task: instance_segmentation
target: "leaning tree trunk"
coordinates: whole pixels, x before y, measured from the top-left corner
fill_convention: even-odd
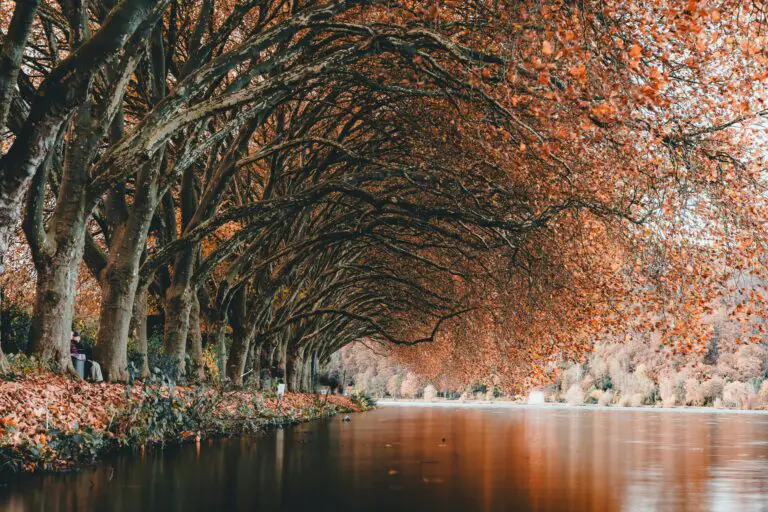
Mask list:
[[[137,177],[138,186],[130,214],[126,222],[119,226],[110,245],[108,262],[102,276],[102,297],[97,344],[93,355],[101,364],[106,379],[110,381],[124,381],[128,379],[127,366],[127,344],[135,297],[139,279],[139,266],[146,241],[150,224],[157,202],[157,174],[154,163],[150,163]]]
[[[70,343],[77,278],[85,247],[86,220],[88,216],[85,196],[89,147],[84,138],[90,125],[90,117],[87,109],[81,109],[77,114],[74,129],[69,132],[70,147],[63,162],[52,153],[34,178],[28,194],[27,207],[22,225],[31,250],[37,274],[35,299],[30,332],[30,351],[39,358],[53,363],[59,369],[74,374],[70,353]],[[48,221],[47,230],[44,222],[44,192],[49,170],[59,163],[63,164],[61,182],[54,210]]]
[[[167,290],[164,305],[165,316],[164,337],[165,353],[176,362],[180,376],[185,373],[186,346],[190,320],[190,312],[193,306],[193,292],[190,284],[194,265],[194,247],[189,247],[184,249],[175,262],[173,280]]]
[[[253,333],[243,329],[235,329],[233,332],[233,340],[229,356],[227,360],[227,376],[234,387],[243,387],[243,376],[245,369],[245,365],[249,348],[253,335]]]
[[[41,219],[25,225],[35,261],[37,280],[29,337],[31,353],[43,360],[52,362],[59,370],[74,374],[69,346],[78,272],[85,247],[85,212],[82,177],[78,169],[81,164],[73,157],[61,186],[61,197],[69,197],[68,201],[58,201],[50,222],[49,232],[43,232]],[[45,173],[35,179],[44,179]],[[34,193],[40,193],[36,188]]]

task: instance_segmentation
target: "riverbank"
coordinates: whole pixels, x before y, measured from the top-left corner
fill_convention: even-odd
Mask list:
[[[768,409],[734,409],[710,407],[695,407],[685,406],[673,407],[651,406],[621,406],[615,405],[607,406],[586,404],[582,405],[571,405],[559,403],[528,404],[523,402],[478,400],[434,400],[404,399],[394,400],[380,399],[376,401],[377,406],[429,407],[484,408],[513,409],[555,409],[601,411],[640,411],[663,412],[719,414],[768,414]]]
[[[203,439],[248,434],[269,428],[309,421],[342,413],[359,412],[367,408],[366,404],[341,396],[288,393],[281,397],[269,392],[225,391],[209,387],[181,387],[158,381],[130,386],[116,384],[77,382],[67,377],[43,372],[0,381],[0,472],[68,471],[94,462],[108,453],[120,449],[139,449],[199,441]]]

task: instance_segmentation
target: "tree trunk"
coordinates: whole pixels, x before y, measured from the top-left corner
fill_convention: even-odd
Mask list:
[[[152,162],[141,171],[137,177],[138,186],[130,214],[127,220],[117,228],[110,247],[108,262],[102,277],[102,298],[97,343],[93,356],[101,363],[105,378],[110,381],[124,381],[128,379],[127,366],[127,343],[135,296],[139,278],[139,266],[146,241],[150,224],[158,199],[156,162]]]
[[[262,370],[261,360],[262,356],[262,347],[258,340],[254,340],[252,344],[251,357],[251,374],[255,384],[255,388],[260,390],[262,386],[261,374]]]
[[[217,322],[214,330],[215,334],[215,341],[218,354],[219,378],[220,382],[224,382],[226,375],[226,331],[228,323],[226,312],[220,312],[223,316]]]
[[[287,358],[287,342],[278,342],[278,344],[275,348],[275,352],[273,358],[277,359],[276,363],[278,378],[278,382],[281,382],[287,385],[288,382],[287,377],[287,371],[288,367]]]
[[[63,246],[59,246],[51,257],[44,256],[45,261],[37,266],[36,294],[30,331],[30,352],[40,359],[51,362],[60,370],[74,374],[70,353],[70,343],[77,275],[84,248],[84,227],[80,229],[80,222],[72,230],[72,237]]]
[[[305,385],[306,373],[306,361],[304,356],[304,352],[303,348],[299,348],[296,364],[296,378],[295,390],[303,393],[306,389]]]
[[[190,313],[192,305],[190,289],[186,288],[179,289],[173,285],[167,290],[164,308],[165,314],[164,337],[165,354],[175,362],[180,376],[185,374],[186,347]]]
[[[285,382],[287,391],[297,391],[297,375],[298,371],[297,364],[297,354],[292,350],[286,349],[286,371]]]
[[[148,300],[148,286],[141,286],[136,292],[131,323],[131,328],[138,346],[138,351],[141,356],[141,360],[140,374],[142,378],[148,378],[150,374],[148,359],[148,324],[147,320]]]
[[[127,365],[127,343],[130,320],[132,316],[136,281],[131,274],[131,266],[129,261],[123,261],[107,266],[102,286],[102,300],[99,323],[98,341],[93,356],[101,363],[105,379],[112,381],[124,381],[128,380]]]
[[[22,225],[30,247],[37,274],[35,300],[29,338],[31,352],[43,360],[51,362],[59,369],[75,375],[70,356],[70,343],[77,278],[85,247],[85,237],[87,213],[85,193],[89,147],[85,138],[90,122],[89,112],[84,108],[77,112],[73,129],[69,132],[70,146],[63,161],[52,152],[34,178],[28,194],[27,207]],[[44,221],[45,186],[50,169],[63,164],[61,182],[55,207],[46,227]]]
[[[177,362],[179,370],[179,375],[183,375],[185,371],[186,346],[190,320],[190,312],[193,305],[193,292],[190,285],[191,277],[194,267],[194,248],[190,247],[183,250],[175,262],[172,282],[166,292],[164,308],[165,314],[164,343],[166,354]]]
[[[313,357],[313,353],[310,349],[305,350],[305,354],[309,354],[309,357],[305,357],[303,379],[302,387],[305,392],[315,392],[313,384],[314,384]]]
[[[243,329],[233,329],[233,340],[229,356],[227,360],[227,376],[234,387],[242,387],[243,383],[243,375],[249,347],[253,336],[251,332],[248,332]]]
[[[202,339],[202,334],[200,326],[200,304],[197,295],[193,291],[191,301],[191,306],[189,314],[189,327],[187,340],[189,347],[189,352],[195,368],[195,377],[200,381],[204,380],[205,376],[202,358],[203,354]]]

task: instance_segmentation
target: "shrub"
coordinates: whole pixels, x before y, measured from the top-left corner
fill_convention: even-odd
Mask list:
[[[561,380],[561,390],[570,390],[571,387],[579,384],[583,376],[583,367],[579,364],[574,364],[567,369],[562,373]]]
[[[760,379],[765,375],[768,358],[768,352],[764,347],[755,345],[747,345],[739,348],[735,358],[735,368],[738,372],[739,380],[746,382],[747,380]]]
[[[723,391],[724,382],[721,377],[716,376],[701,383],[695,379],[687,379],[685,385],[685,390],[686,404],[696,406],[705,406],[713,404],[715,400],[720,397]]]
[[[7,369],[4,373],[0,373],[0,378],[10,381],[17,380],[33,375],[51,371],[52,367],[47,363],[28,355],[21,353],[15,354],[6,354],[7,364]]]
[[[633,393],[635,394],[621,395],[619,401],[619,405],[625,407],[639,407],[645,404],[645,396],[641,393]]]
[[[373,408],[376,406],[376,402],[369,394],[360,392],[353,394],[349,399],[362,410],[365,411]]]
[[[424,388],[423,395],[424,400],[435,400],[436,396],[437,396],[437,392],[435,388],[431,383]]]
[[[409,372],[402,381],[401,386],[400,394],[404,397],[409,398],[414,398],[418,391],[419,386],[418,377],[414,374]]]
[[[716,373],[723,378],[727,380],[736,381],[740,380],[741,374],[736,367],[736,355],[730,352],[726,352],[719,355],[716,367]]]
[[[6,355],[10,353],[23,353],[27,343],[31,321],[31,317],[26,311],[15,304],[9,304],[6,308],[0,311],[0,315],[2,315],[2,327],[4,332],[0,333],[3,343],[2,348]]]
[[[669,373],[663,376],[659,380],[659,393],[662,403],[665,407],[673,407],[686,400],[686,395],[685,388],[686,382],[684,373],[680,372],[681,373]]]
[[[763,405],[768,406],[768,380],[766,380],[761,383],[761,385],[759,389],[759,397],[761,400]]]
[[[603,391],[600,395],[598,399],[598,405],[603,406],[610,406],[614,398],[612,390],[606,390],[608,391]]]
[[[51,428],[49,435],[48,447],[56,454],[56,459],[65,460],[76,465],[86,464],[95,462],[101,454],[109,448],[109,441],[102,432],[97,431],[90,427],[77,428],[70,432],[61,432]]]
[[[581,388],[578,384],[573,384],[566,393],[565,398],[566,402],[570,405],[583,405],[584,401],[584,393]]]
[[[714,402],[714,400],[722,395],[725,383],[725,381],[720,376],[715,376],[708,380],[704,383],[705,390],[704,390],[707,401],[711,401]]]
[[[589,374],[591,375],[594,381],[594,386],[601,391],[605,391],[611,389],[613,386],[608,364],[600,357],[595,357],[590,364]]]
[[[612,370],[612,377],[614,388],[621,394],[620,405],[629,406],[651,405],[655,403],[658,397],[658,389],[652,379],[647,375],[645,366],[641,364],[636,369],[634,373],[627,372],[615,367]]]
[[[694,378],[690,378],[685,381],[685,405],[700,406],[705,405],[706,401],[705,385]]]
[[[203,351],[202,356],[202,364],[206,382],[216,383],[221,383],[220,364],[220,356],[218,348],[212,345],[207,345]]]
[[[592,390],[596,389],[595,383],[595,379],[590,375],[586,374],[579,384],[583,392],[588,393]]]
[[[157,371],[142,388],[138,398],[130,394],[130,385],[125,392],[132,397],[127,405],[114,421],[111,430],[119,442],[127,445],[162,444],[170,440],[178,440],[199,432],[218,433],[223,429],[216,419],[215,411],[219,400],[211,393],[202,388],[197,388],[182,399],[175,391],[173,379]]]
[[[745,409],[750,407],[750,403],[755,393],[754,388],[750,385],[739,381],[726,384],[723,389],[723,404],[729,408],[741,408]]]

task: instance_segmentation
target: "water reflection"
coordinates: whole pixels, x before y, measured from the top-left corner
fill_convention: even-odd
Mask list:
[[[715,510],[768,511],[768,416],[660,413],[647,411],[608,411],[549,409],[473,409],[389,407],[354,417],[349,424],[336,419],[321,424],[305,425],[251,439],[226,440],[162,452],[118,457],[104,465],[73,475],[44,477],[10,482],[0,490],[0,510],[172,510],[551,510],[555,511],[672,510]]]

